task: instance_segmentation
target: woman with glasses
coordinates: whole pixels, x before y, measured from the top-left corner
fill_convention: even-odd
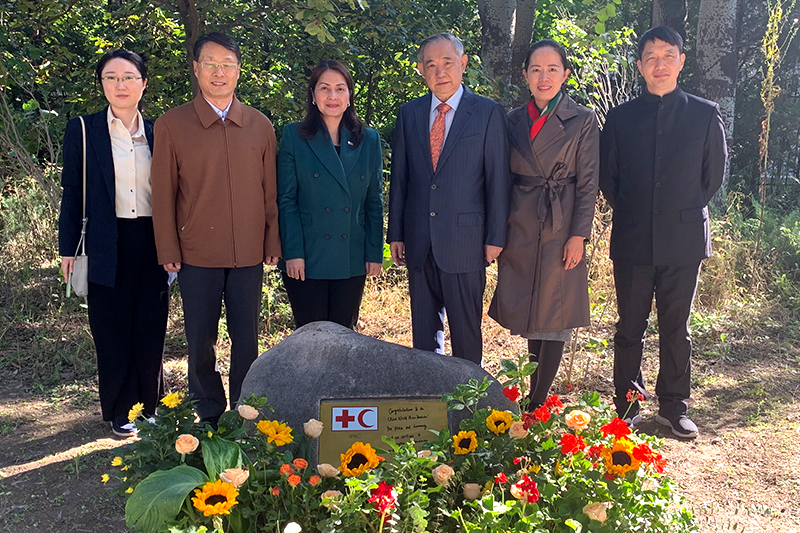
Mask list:
[[[381,142],[377,131],[364,126],[354,111],[353,80],[346,67],[337,60],[325,60],[311,72],[307,92],[306,116],[303,122],[289,124],[284,129],[278,156],[277,183],[280,233],[284,260],[279,263],[297,327],[316,321],[332,321],[352,329],[357,321],[366,277],[380,274],[383,248],[382,166]]]
[[[88,221],[85,242],[89,263],[88,316],[97,355],[99,392],[103,419],[111,422],[113,434],[124,437],[136,435],[136,427],[127,420],[129,412],[136,403],[143,403],[143,416],[154,415],[162,387],[162,363],[169,299],[167,274],[157,261],[153,232],[150,177],[151,154],[153,142],[153,123],[143,118],[139,110],[141,99],[147,84],[147,71],[143,60],[138,54],[125,50],[117,50],[102,56],[94,71],[108,104],[102,111],[81,117],[85,123],[86,191],[85,208]],[[63,192],[59,222],[59,248],[64,279],[67,283],[74,267],[74,257],[82,233],[84,140],[80,118],[68,121],[65,135],[62,177]]]
[[[545,402],[559,367],[565,342],[571,340],[572,328],[590,325],[586,262],[584,258],[584,247],[592,228],[599,174],[599,133],[597,119],[593,111],[574,102],[564,88],[570,72],[565,49],[554,40],[542,40],[532,45],[528,52],[523,71],[531,95],[528,103],[508,113],[508,131],[512,180],[511,202],[506,245],[498,260],[498,282],[489,315],[512,333],[527,339],[530,358],[539,363],[532,377],[529,410],[533,410]]]

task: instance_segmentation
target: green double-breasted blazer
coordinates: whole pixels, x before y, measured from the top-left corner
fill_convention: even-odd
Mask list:
[[[354,146],[347,128],[342,126],[340,135],[341,147],[338,155],[326,131],[319,131],[312,139],[302,139],[298,130],[299,123],[293,123],[284,127],[278,158],[277,182],[280,235],[284,260],[299,258],[305,259],[305,276],[311,279],[343,279],[366,274],[366,262],[381,263],[383,254],[382,152],[379,134],[375,129],[366,128],[364,138],[358,146]],[[285,264],[281,260],[279,267],[285,271]]]

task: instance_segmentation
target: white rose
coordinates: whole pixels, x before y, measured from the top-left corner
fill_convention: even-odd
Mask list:
[[[607,517],[606,508],[606,504],[597,502],[595,503],[590,503],[583,507],[582,512],[588,516],[591,520],[595,520],[602,523],[606,521]]]
[[[303,425],[305,434],[311,438],[319,438],[322,432],[324,426],[322,422],[312,418],[310,419]]]
[[[245,404],[237,405],[237,410],[241,417],[247,420],[255,420],[259,415],[259,411],[253,407],[249,405]]]
[[[482,489],[482,485],[475,483],[468,483],[463,485],[463,494],[465,499],[472,500],[478,499],[481,495]]]
[[[449,466],[445,464],[441,464],[432,470],[432,475],[435,482],[438,486],[445,486],[448,484],[450,477],[454,474],[454,470]]]
[[[249,475],[249,471],[245,469],[237,468],[231,468],[220,473],[220,479],[225,482],[229,483],[238,488],[240,486],[248,479]]]
[[[520,421],[517,421],[512,423],[509,429],[509,436],[513,439],[522,439],[528,435],[528,431],[524,427],[524,423]]]
[[[333,478],[338,476],[339,472],[337,468],[332,465],[327,463],[317,465],[317,471],[322,477],[327,478]]]
[[[285,527],[283,531],[283,533],[299,533],[303,530],[302,529],[300,525],[294,522],[289,522]]]
[[[337,490],[329,490],[321,493],[321,498],[323,501],[326,499],[332,500],[327,503],[323,503],[323,507],[324,506],[329,509],[334,508],[337,506],[335,501],[338,497],[343,496],[341,492]]]

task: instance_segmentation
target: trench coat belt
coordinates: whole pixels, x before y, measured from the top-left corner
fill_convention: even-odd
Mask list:
[[[566,167],[558,166],[549,178],[545,178],[536,176],[528,176],[517,174],[513,174],[512,178],[514,185],[526,187],[542,187],[545,189],[540,196],[537,208],[537,213],[540,223],[544,223],[549,205],[552,209],[553,231],[554,233],[563,227],[564,223],[563,218],[563,213],[560,196],[564,186],[570,184],[574,184],[577,180],[577,176],[566,176]]]

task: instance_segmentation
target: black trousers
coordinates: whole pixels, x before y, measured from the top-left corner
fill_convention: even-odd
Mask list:
[[[348,328],[353,329],[358,319],[366,278],[366,274],[345,279],[306,279],[302,281],[291,278],[284,272],[282,277],[292,309],[295,322],[297,328],[315,321],[328,321],[340,324]]]
[[[231,343],[229,389],[232,406],[240,397],[242,383],[252,363],[258,357],[258,325],[263,277],[263,264],[239,268],[207,268],[188,265],[183,263],[178,276],[184,312],[184,321],[188,347],[188,375],[189,391],[197,401],[196,412],[200,418],[219,417],[226,409],[228,404],[216,356],[216,345],[223,300],[226,308],[226,324]]]
[[[116,417],[127,419],[128,412],[135,403],[142,402],[146,416],[154,415],[162,390],[162,364],[169,300],[166,271],[158,264],[151,217],[142,217],[134,219],[117,219],[117,269],[114,287],[89,283],[88,310],[90,327],[97,352],[99,391],[103,419],[110,422]]]
[[[700,263],[674,266],[636,266],[615,261],[614,270],[619,318],[614,339],[614,368],[615,402],[618,414],[623,415],[628,408],[627,390],[638,391],[647,397],[641,366],[646,331],[654,294],[656,303],[659,334],[659,357],[660,365],[655,391],[659,400],[659,413],[668,418],[686,413],[690,394],[692,348],[689,329],[689,318],[699,275]]]
[[[482,358],[482,338],[481,325],[483,302],[483,296],[486,281],[485,270],[453,274],[442,271],[436,263],[431,250],[421,268],[408,271],[411,310],[413,347],[444,354],[444,319],[446,314],[450,331],[451,344],[453,356],[466,359],[480,365]]]
[[[532,411],[544,404],[557,374],[563,354],[564,342],[560,341],[534,339],[536,340],[528,340],[528,350],[531,355],[530,360],[539,364],[532,374],[530,380],[531,384],[530,389],[528,411]]]

